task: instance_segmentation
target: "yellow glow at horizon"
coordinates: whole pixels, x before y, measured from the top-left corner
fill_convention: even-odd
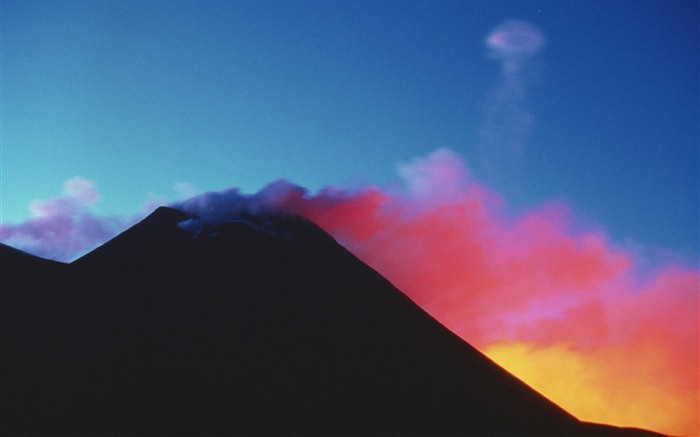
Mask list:
[[[541,347],[528,343],[497,343],[488,346],[484,352],[487,356],[545,396],[581,420],[620,426],[638,427],[673,435],[696,436],[700,431],[698,421],[698,391],[681,390],[675,387],[661,386],[655,375],[662,369],[664,356],[657,347],[647,346],[630,357],[621,351],[610,348],[596,350],[585,355],[563,344]]]

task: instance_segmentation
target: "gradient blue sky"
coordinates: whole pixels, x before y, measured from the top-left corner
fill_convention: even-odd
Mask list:
[[[176,199],[175,183],[190,183],[202,192],[237,186],[250,193],[280,176],[315,190],[327,184],[357,187],[394,181],[396,165],[445,146],[461,156],[476,178],[500,192],[515,211],[555,200],[569,204],[584,224],[605,228],[615,242],[674,250],[694,260],[698,256],[699,82],[699,14],[697,1],[399,1],[395,2],[189,1],[2,1],[1,223],[26,220],[30,200],[57,197],[64,182],[77,175],[96,181],[102,196],[99,215],[129,214],[139,211],[149,196]],[[529,62],[522,81],[527,93],[519,107],[534,120],[516,155],[507,144],[485,144],[483,131],[503,78],[499,61],[490,56],[484,40],[493,29],[508,19],[526,20],[541,29],[547,45]]]

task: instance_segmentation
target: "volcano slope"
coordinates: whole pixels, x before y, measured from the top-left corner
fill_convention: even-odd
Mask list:
[[[173,209],[161,208],[140,223],[74,263],[63,264],[40,259],[1,245],[0,432],[4,435],[70,434],[325,435],[654,435],[649,432],[581,422],[502,369],[428,315],[380,275],[362,263],[313,224],[300,218],[247,216],[198,233],[184,232],[177,223],[193,218]]]

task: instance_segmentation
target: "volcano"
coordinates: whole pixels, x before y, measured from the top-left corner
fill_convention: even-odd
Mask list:
[[[317,226],[299,217],[245,215],[221,225],[189,231],[187,224],[198,219],[176,210],[161,207],[140,223],[70,265],[49,261],[0,245],[0,267],[0,432],[4,435],[68,434],[209,435],[567,435],[658,435],[647,431],[581,422],[504,370],[427,314],[379,274],[357,259]]]

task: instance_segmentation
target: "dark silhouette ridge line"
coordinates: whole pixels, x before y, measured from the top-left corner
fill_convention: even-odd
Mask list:
[[[641,430],[581,422],[501,368],[428,315],[378,273],[362,263],[312,222],[280,216],[268,223],[280,232],[262,232],[248,217],[191,235],[176,226],[190,216],[162,207],[148,218],[71,264],[54,263],[0,246],[2,283],[0,429],[5,434],[228,434],[590,435],[659,435]]]

